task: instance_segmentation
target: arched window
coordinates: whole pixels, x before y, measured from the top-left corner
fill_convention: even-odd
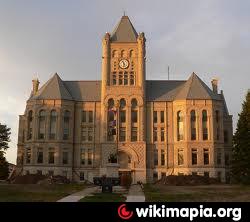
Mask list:
[[[69,111],[65,111],[64,114],[64,119],[63,124],[64,122],[63,138],[64,140],[68,140],[69,139],[69,135],[70,121],[70,113]]]
[[[112,57],[118,57],[118,51],[117,50],[113,50],[112,55]]]
[[[177,140],[180,141],[184,139],[184,124],[183,115],[182,111],[178,111],[177,114]]]
[[[126,100],[123,98],[121,99],[120,100],[119,117],[119,141],[125,141],[126,139]]]
[[[202,124],[203,136],[203,140],[208,140],[208,121],[207,112],[208,111],[204,110],[202,112]]]
[[[107,139],[109,141],[114,141],[114,135],[116,135],[116,119],[115,121],[116,110],[114,108],[114,101],[112,98],[108,100],[108,104],[107,121],[107,136],[108,134]]]
[[[196,140],[196,115],[195,110],[192,110],[190,114],[191,114],[190,117],[191,134],[191,140]]]
[[[56,139],[56,128],[57,116],[57,112],[54,110],[52,110],[50,116],[50,139]]]
[[[45,115],[46,115],[44,110],[41,110],[39,113],[39,127],[38,138],[41,139],[45,139]]]
[[[124,57],[122,58],[126,57],[126,52],[127,51],[123,50],[121,52],[121,57]]]
[[[30,110],[28,113],[28,127],[27,138],[28,140],[32,139],[32,130],[33,116],[33,111]]]
[[[138,106],[137,101],[135,98],[131,100],[131,141],[137,141],[138,139],[138,123],[137,125],[138,121]]]
[[[134,50],[130,50],[130,57],[134,57],[135,55]]]
[[[126,100],[125,99],[121,99],[120,102],[120,108],[119,112],[120,110],[119,114],[120,118],[120,123],[125,123],[126,121],[126,109],[125,111],[126,105]]]

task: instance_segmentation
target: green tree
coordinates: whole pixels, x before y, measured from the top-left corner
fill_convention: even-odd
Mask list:
[[[9,172],[8,167],[8,163],[5,157],[4,158],[5,151],[9,148],[8,144],[10,141],[10,127],[9,129],[6,125],[2,125],[0,122],[0,179],[6,179],[8,176]]]
[[[4,180],[8,178],[9,173],[8,162],[7,162],[5,157],[4,156],[4,152],[0,152],[0,180]]]
[[[235,182],[250,184],[250,90],[248,90],[248,92],[246,96],[246,100],[243,102],[242,106],[242,110],[240,114],[239,113],[239,118],[235,134],[233,138],[233,147],[232,168],[232,172],[233,178]]]

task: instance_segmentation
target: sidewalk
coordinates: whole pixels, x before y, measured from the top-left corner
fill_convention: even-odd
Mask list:
[[[56,202],[77,202],[81,199],[90,194],[97,192],[99,187],[97,186],[95,187],[93,187],[87,188],[79,192],[72,194],[61,199]]]
[[[129,193],[128,193],[126,202],[145,202],[145,196],[142,189],[140,185],[131,185],[130,190],[129,188]]]

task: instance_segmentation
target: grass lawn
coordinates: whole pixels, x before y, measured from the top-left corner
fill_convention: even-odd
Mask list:
[[[236,202],[243,202],[250,201],[250,186],[236,185],[215,185],[193,186],[170,186],[159,184],[147,184],[144,186],[144,190],[146,201],[159,202],[157,201],[170,202],[183,202],[187,201],[196,202],[207,202],[209,201],[214,202],[218,202],[220,201],[225,202],[229,201]]]
[[[92,195],[94,196],[88,196],[80,200],[80,202],[124,202],[126,199],[126,197],[121,194],[117,193],[96,193],[94,194]]]
[[[0,184],[0,202],[54,202],[66,196],[86,188],[86,185],[78,184],[62,184],[52,185],[22,184]]]

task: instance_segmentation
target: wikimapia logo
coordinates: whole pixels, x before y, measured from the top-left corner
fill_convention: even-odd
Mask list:
[[[199,207],[193,208],[185,207],[187,208],[173,208],[171,207],[169,208],[164,205],[160,205],[162,206],[158,208],[156,204],[152,205],[147,206],[149,207],[137,208],[136,207],[135,215],[139,218],[160,218],[164,217],[171,218],[189,218],[190,221],[192,221],[196,218],[230,218],[234,221],[238,221],[241,220],[241,208],[222,208],[216,209],[204,207],[201,204]],[[130,210],[127,210],[126,205],[127,204],[123,204],[118,207],[118,214],[120,218],[124,220],[128,220],[131,219],[134,214],[134,212]]]
[[[126,208],[126,204],[123,204],[119,206],[118,210],[118,214],[121,219],[128,220],[133,216],[133,211],[128,211]]]

